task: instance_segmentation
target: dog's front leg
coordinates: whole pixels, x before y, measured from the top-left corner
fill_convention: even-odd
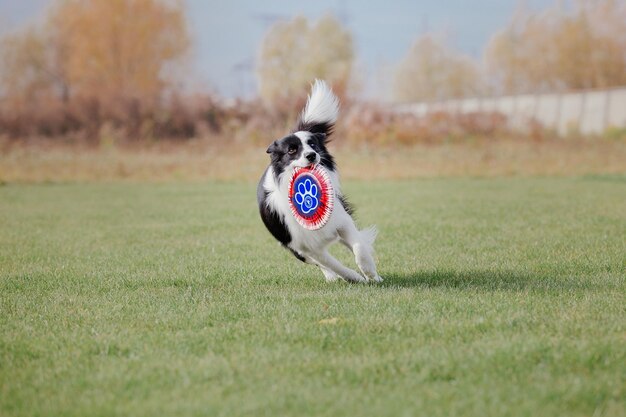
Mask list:
[[[318,265],[323,274],[325,278],[326,282],[334,282],[338,280],[339,276],[334,272],[329,269],[325,268],[324,266]]]
[[[329,270],[349,282],[366,282],[366,279],[355,271],[344,266],[325,249],[324,250],[313,254],[308,254],[321,268]],[[324,273],[327,278],[328,281],[328,276]]]
[[[329,269],[323,266],[318,262],[309,256],[306,256],[294,251],[293,249],[289,249],[291,250],[304,260],[305,263],[309,263],[315,265],[320,268],[325,278],[326,282],[333,282],[337,281],[339,277],[336,273]]]

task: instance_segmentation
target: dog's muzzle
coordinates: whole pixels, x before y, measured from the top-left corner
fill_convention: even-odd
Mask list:
[[[310,152],[306,154],[305,157],[309,162],[313,163],[315,162],[317,158],[317,154],[314,152]]]

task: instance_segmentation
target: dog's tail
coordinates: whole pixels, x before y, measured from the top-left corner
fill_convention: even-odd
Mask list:
[[[359,231],[361,239],[360,240],[371,248],[372,248],[378,233],[376,226],[370,226],[369,228]]]
[[[297,128],[298,131],[306,131],[314,133],[325,133],[327,136],[331,134],[338,116],[339,108],[339,101],[328,85],[322,80],[316,79],[314,83],[306,105],[300,117]]]

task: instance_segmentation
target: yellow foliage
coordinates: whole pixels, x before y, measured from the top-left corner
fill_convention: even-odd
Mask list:
[[[424,101],[466,97],[476,95],[480,88],[480,73],[470,58],[456,52],[430,35],[426,35],[419,38],[409,51],[397,69],[394,80],[394,97],[399,101]]]
[[[6,94],[15,91],[23,92],[32,89],[60,89],[65,99],[71,94],[104,98],[156,98],[167,84],[167,67],[180,59],[188,49],[189,39],[182,3],[153,0],[58,0],[50,10],[43,27],[29,30],[5,38],[3,42],[3,61],[11,63],[3,67],[3,85]]]
[[[507,28],[494,36],[491,40],[486,52],[486,59],[494,84],[501,86],[502,92],[509,93],[548,91],[560,91],[572,89],[604,88],[626,84],[626,3],[610,0],[589,0],[577,2],[573,11],[558,7],[541,13],[531,14],[518,13]]]

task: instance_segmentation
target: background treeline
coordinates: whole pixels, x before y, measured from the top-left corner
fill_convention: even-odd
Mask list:
[[[304,100],[310,81],[316,77],[328,80],[344,101],[347,114],[342,133],[350,140],[377,142],[419,142],[475,134],[485,136],[499,134],[506,124],[499,115],[434,115],[425,120],[390,114],[383,108],[356,103],[362,81],[355,71],[355,50],[351,33],[331,14],[313,22],[302,16],[273,24],[260,44],[256,64],[259,97],[250,101],[225,100],[210,94],[190,94],[188,85],[190,36],[182,2],[151,0],[57,0],[48,11],[42,23],[5,35],[0,42],[0,139],[21,140],[44,137],[95,143],[106,141],[125,142],[206,137],[227,141],[258,141],[289,126]],[[425,101],[515,93],[557,92],[626,85],[626,3],[613,0],[586,0],[536,13],[519,10],[507,26],[493,36],[480,59],[469,57],[454,49],[443,35],[426,34],[418,38],[394,71],[391,94],[396,102]]]

